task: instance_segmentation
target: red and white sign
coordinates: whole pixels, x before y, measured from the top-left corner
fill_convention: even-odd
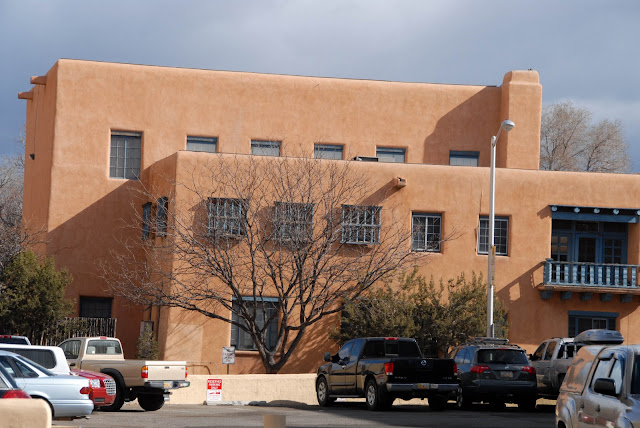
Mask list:
[[[222,379],[207,379],[207,401],[222,401]]]

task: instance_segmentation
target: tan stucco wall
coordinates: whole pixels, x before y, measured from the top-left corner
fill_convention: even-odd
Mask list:
[[[282,139],[282,154],[312,156],[314,143],[344,144],[346,160],[356,155],[375,156],[376,146],[405,147],[408,164],[353,164],[370,179],[372,193],[399,176],[407,179],[407,186],[390,193],[383,206],[395,206],[394,214],[410,229],[411,211],[443,213],[443,235],[455,232],[456,238],[444,244],[441,253],[423,256],[420,272],[437,280],[475,271],[486,275],[486,256],[476,254],[478,216],[488,214],[489,165],[489,141],[506,117],[517,123],[515,129],[499,137],[496,181],[496,215],[509,217],[509,256],[496,259],[498,296],[509,304],[510,339],[531,351],[543,338],[566,335],[567,310],[620,312],[620,329],[630,342],[640,340],[637,296],[632,304],[578,300],[542,300],[536,287],[542,281],[542,261],[549,256],[551,225],[549,204],[639,208],[640,179],[635,175],[589,174],[538,171],[542,88],[536,71],[514,71],[506,74],[501,87],[386,82],[254,74],[61,60],[48,72],[46,85],[37,85],[33,100],[27,101],[27,155],[35,151],[35,161],[26,157],[24,218],[48,231],[45,253],[55,256],[57,266],[69,268],[74,278],[67,296],[111,296],[100,276],[99,263],[109,261],[109,253],[124,237],[139,238],[140,228],[122,228],[142,205],[135,192],[143,185],[160,186],[159,174],[179,180],[187,178],[188,165],[197,165],[206,157],[219,156],[184,151],[187,135],[218,137],[219,152],[249,154],[251,139]],[[174,309],[145,310],[115,297],[113,311],[127,356],[133,356],[141,319],[156,320],[164,358],[186,359],[197,373],[214,373],[220,370],[221,347],[229,345],[229,325],[187,316]],[[110,132],[114,130],[142,131],[142,180],[109,179]],[[325,335],[335,318],[311,330],[282,373],[314,371],[324,351],[336,348]],[[479,168],[448,166],[449,150],[479,151]],[[255,352],[239,353],[231,374],[264,371]],[[638,226],[629,229],[628,263],[639,263]],[[168,186],[165,192],[175,198],[177,190]],[[35,135],[35,149],[30,145]]]

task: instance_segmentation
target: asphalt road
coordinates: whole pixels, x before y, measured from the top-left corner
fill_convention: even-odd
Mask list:
[[[390,411],[380,412],[371,412],[366,410],[364,403],[338,403],[330,409],[289,403],[271,404],[267,406],[229,406],[175,405],[167,404],[157,412],[144,412],[135,402],[125,405],[121,411],[116,413],[94,412],[88,420],[54,421],[54,426],[97,427],[264,427],[264,414],[286,415],[286,427],[459,427],[487,428],[504,427],[526,428],[531,427],[554,427],[554,407],[550,405],[539,405],[535,412],[521,412],[515,407],[508,407],[502,411],[491,411],[486,405],[475,405],[472,411],[455,410],[452,402],[447,410],[440,412],[433,412],[425,405],[411,404],[407,405],[395,404]]]

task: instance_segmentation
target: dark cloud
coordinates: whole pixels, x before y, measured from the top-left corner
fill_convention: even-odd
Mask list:
[[[386,80],[491,85],[501,85],[503,74],[510,70],[534,68],[540,72],[545,104],[567,99],[591,109],[596,118],[622,119],[636,171],[640,169],[640,60],[636,46],[640,36],[640,4],[634,0],[610,2],[586,0],[552,1],[472,0],[460,1],[346,0],[256,1],[157,1],[153,0],[92,2],[83,0],[19,1],[0,0],[0,154],[15,151],[15,141],[25,120],[25,102],[17,99],[17,92],[30,89],[29,76],[45,73],[59,58],[68,58],[211,69]]]

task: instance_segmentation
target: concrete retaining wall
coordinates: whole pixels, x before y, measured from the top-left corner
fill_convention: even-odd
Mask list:
[[[44,400],[38,399],[0,399],[0,428],[21,428],[25,427],[36,428],[47,428],[51,427],[52,421],[51,411],[48,404]]]
[[[245,375],[191,375],[187,378],[191,383],[190,387],[172,391],[170,404],[201,404],[207,400],[207,379],[222,379],[221,405],[238,402],[247,404],[253,402],[264,402],[272,404],[291,402],[313,405],[317,404],[315,392],[315,374],[249,374]]]

